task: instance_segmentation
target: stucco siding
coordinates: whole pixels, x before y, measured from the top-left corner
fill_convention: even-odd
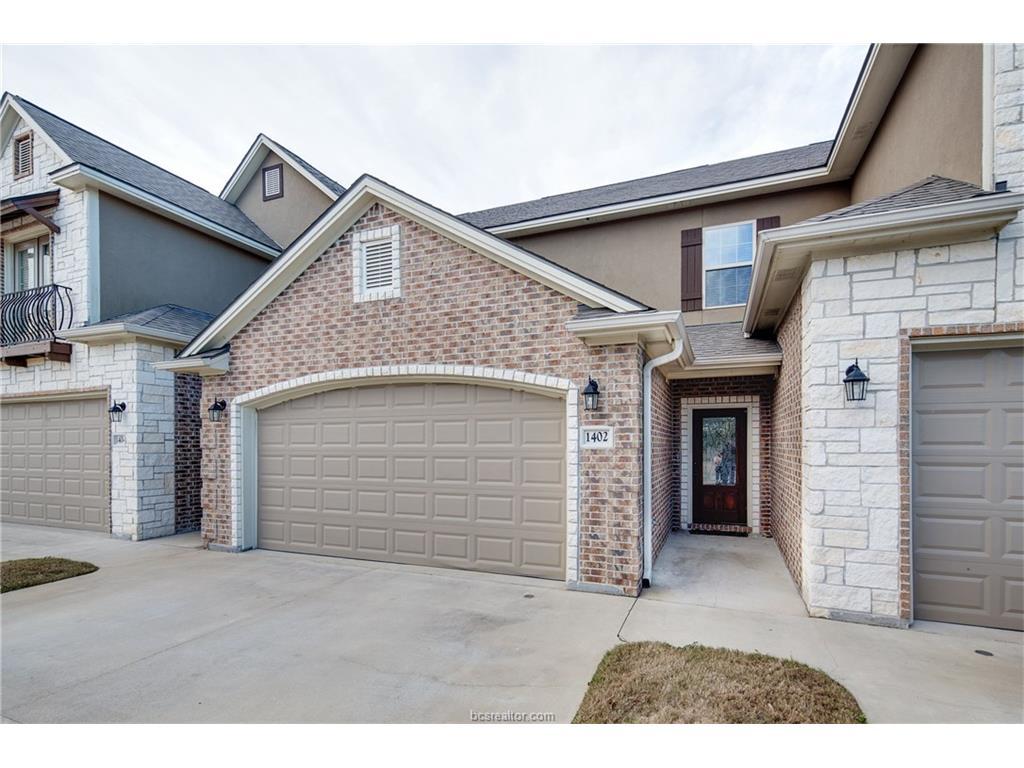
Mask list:
[[[268,261],[106,194],[99,193],[100,293],[100,320],[166,303],[172,303],[217,314],[268,267]]]
[[[681,232],[686,229],[745,221],[778,215],[785,226],[850,204],[846,184],[834,184],[813,188],[720,203],[716,204],[515,238],[510,238],[523,247],[659,309],[678,310],[681,305]],[[726,322],[740,320],[742,308],[704,313],[687,313],[686,322],[691,325],[707,322]]]
[[[237,207],[284,249],[334,202],[292,166],[273,152],[269,152],[262,164],[246,185],[236,202]],[[283,197],[264,201],[262,191],[262,169],[278,164],[283,164]]]
[[[851,189],[851,203],[856,203],[900,188],[933,174],[977,184],[982,183],[982,44],[929,44],[920,46],[914,54],[881,122],[854,177]]]

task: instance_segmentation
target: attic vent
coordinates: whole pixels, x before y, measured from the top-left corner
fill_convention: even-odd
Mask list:
[[[355,301],[364,301],[400,297],[400,228],[396,225],[367,231],[353,233],[353,249],[354,297]]]
[[[283,167],[281,163],[276,165],[267,167],[262,170],[263,196],[264,201],[283,197]]]
[[[774,276],[773,281],[777,282],[791,280],[797,278],[800,273],[800,268],[790,268],[788,269],[781,269],[776,272]]]
[[[32,174],[32,168],[33,141],[31,133],[27,133],[14,138],[13,165],[14,178],[19,178]]]

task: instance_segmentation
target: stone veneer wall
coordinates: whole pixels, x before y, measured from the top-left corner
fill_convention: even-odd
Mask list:
[[[673,398],[677,404],[683,402],[685,406],[679,417],[680,451],[681,461],[686,463],[678,479],[680,491],[673,527],[680,528],[685,526],[684,512],[690,505],[690,424],[682,423],[688,419],[689,407],[743,407],[751,403],[756,404],[752,416],[757,419],[757,443],[747,445],[747,459],[750,469],[752,509],[748,509],[748,521],[757,532],[767,536],[772,536],[771,487],[771,435],[773,379],[771,375],[672,380]]]
[[[678,429],[678,399],[673,396],[671,384],[658,369],[652,372],[651,414],[652,418],[652,509],[654,558],[656,559],[672,527],[673,517],[678,509],[679,470]]]
[[[175,441],[174,452],[175,484],[175,532],[179,533],[199,530],[202,516],[201,490],[202,486],[201,461],[201,434],[203,410],[201,403],[202,383],[200,376],[178,373],[174,378],[175,412]]]
[[[784,353],[772,398],[772,408],[770,488],[772,519],[771,530],[788,568],[799,588],[802,584],[801,504],[802,490],[802,433],[801,364],[802,352],[801,321],[802,313],[800,297],[797,296],[778,329],[777,340]]]
[[[215,395],[228,400],[271,384],[318,372],[383,365],[430,364],[475,365],[546,374],[571,380],[582,387],[591,375],[601,383],[601,410],[586,413],[578,403],[581,425],[615,426],[616,447],[607,451],[581,451],[579,474],[579,581],[630,594],[638,592],[641,566],[641,349],[635,344],[590,349],[564,327],[577,311],[576,301],[506,268],[376,203],[231,341],[231,372],[204,382],[203,403]],[[401,298],[377,301],[353,302],[351,232],[394,225],[401,226]],[[230,545],[232,528],[229,426],[227,419],[216,424],[203,419],[203,535],[214,544]]]
[[[74,343],[70,363],[43,361],[31,363],[25,368],[0,366],[0,391],[4,397],[49,395],[94,390],[101,397],[125,402],[128,406],[121,423],[111,425],[111,534],[117,537],[139,540],[174,533],[174,456],[174,382],[172,373],[153,370],[152,363],[173,358],[173,350],[167,347],[138,342],[91,347]]]
[[[13,179],[13,142],[8,141],[0,155],[0,190],[3,198],[57,190],[60,195],[59,206],[49,215],[62,231],[51,236],[51,281],[70,288],[75,327],[81,326],[89,321],[91,295],[88,284],[89,238],[87,208],[87,195],[96,193],[76,192],[55,186],[47,175],[62,165],[56,153],[39,134],[33,136],[33,173],[17,180]],[[20,119],[11,137],[21,134],[28,128]],[[18,239],[18,234],[8,232],[5,227],[4,239]],[[5,279],[12,276],[5,274]]]

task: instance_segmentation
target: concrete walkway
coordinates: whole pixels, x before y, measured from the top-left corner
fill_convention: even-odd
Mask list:
[[[602,654],[616,643],[620,625],[626,640],[657,639],[680,645],[697,642],[792,657],[825,670],[853,691],[871,721],[1022,721],[1022,648],[1020,635],[938,625],[921,631],[891,630],[808,618],[771,540],[674,535],[658,561],[654,586],[639,600],[569,591],[556,582],[259,551],[236,555],[203,551],[194,534],[132,544],[100,535],[12,524],[0,527],[0,558],[57,555],[88,560],[101,567],[95,574],[10,593],[2,597],[2,714],[7,722],[465,722],[473,712],[539,712],[569,721]]]

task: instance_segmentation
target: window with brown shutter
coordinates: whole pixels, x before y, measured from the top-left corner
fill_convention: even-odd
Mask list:
[[[13,140],[13,166],[14,178],[18,179],[32,174],[33,144],[32,134],[29,132],[15,137]]]
[[[263,195],[263,200],[266,201],[276,199],[283,197],[283,163],[271,166],[262,169]]]
[[[681,311],[699,311],[702,307],[702,228],[686,229],[681,232],[681,272],[682,276],[681,297]]]

